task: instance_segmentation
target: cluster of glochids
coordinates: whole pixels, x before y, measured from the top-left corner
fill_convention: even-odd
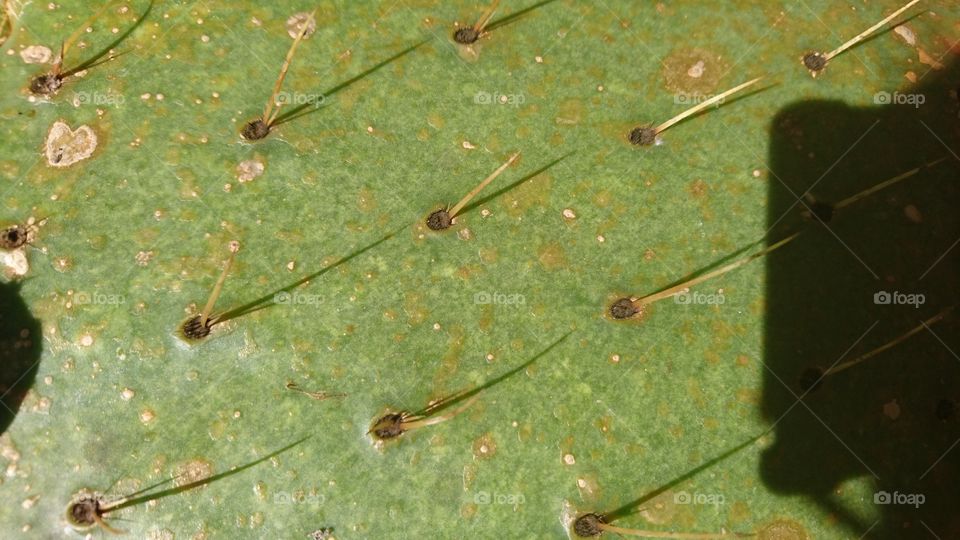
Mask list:
[[[479,387],[438,400],[416,412],[388,411],[375,420],[368,433],[381,443],[396,438],[409,431],[449,420],[469,408],[478,398],[481,391],[523,369],[562,341],[565,336],[541,353],[517,368]],[[71,68],[64,67],[64,59],[83,31],[113,3],[108,2],[63,42],[52,70],[33,79],[29,86],[31,93],[42,96],[55,95],[68,78],[119,56],[111,50],[140,25],[155,3],[151,0],[149,6],[135,24],[99,53]],[[650,304],[687,291],[692,287],[741,267],[790,243],[800,235],[798,230],[752,254],[676,285],[643,297],[626,297],[613,302],[609,311],[613,318],[619,320],[642,317]],[[106,530],[116,531],[103,521],[107,514],[129,506],[196,487],[259,463],[262,459],[229,472],[152,495],[136,496],[157,486],[108,502],[98,495],[85,492],[68,507],[68,520],[80,529],[100,525]],[[193,340],[207,338],[214,326],[269,305],[272,294],[218,315],[212,313],[240,246],[233,241],[226,265],[201,313],[190,318],[180,327],[184,336]],[[314,11],[303,22],[287,54],[262,115],[244,125],[240,134],[249,141],[262,139],[294,111],[281,116],[282,101],[277,100],[297,48],[313,23]],[[605,531],[625,535],[678,538],[729,538],[731,533],[706,534],[662,533],[615,527],[610,514],[585,513],[573,521],[573,531],[581,537],[595,537]],[[759,82],[762,77],[746,82],[698,104],[661,124],[637,127],[628,134],[629,143],[640,146],[656,145],[662,132]],[[803,377],[803,390],[812,391],[827,377],[856,365],[900,343],[929,325],[936,323],[952,311],[950,307],[901,336],[853,360],[824,369],[812,367]],[[453,206],[436,210],[426,218],[426,227],[434,231],[447,230],[475,196],[512,165],[521,155],[517,152]],[[473,45],[496,27],[505,24],[520,15],[554,0],[545,0],[498,21],[491,20],[501,0],[495,0],[474,25],[456,27],[452,40],[461,45]],[[862,41],[920,1],[913,0],[889,16],[829,53],[811,52],[803,56],[802,63],[816,78],[831,60]],[[842,208],[919,172],[918,168],[888,180],[832,205],[808,198],[808,217],[825,224]],[[0,232],[0,249],[16,249],[32,241],[38,224],[10,226]],[[289,291],[389,238],[388,236],[337,263],[280,290]],[[343,396],[321,392],[306,392],[291,382],[286,387],[317,399]],[[412,50],[415,46],[392,58],[394,59]],[[945,158],[924,166],[931,167]]]
[[[39,230],[46,222],[48,218],[36,219],[31,217],[24,224],[14,224],[0,229],[0,249],[9,251],[19,249],[32,244],[36,239]]]

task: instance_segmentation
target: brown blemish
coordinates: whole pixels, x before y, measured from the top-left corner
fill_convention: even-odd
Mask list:
[[[369,212],[377,208],[378,204],[374,197],[374,192],[365,186],[361,188],[357,198],[357,204],[359,209],[364,212]]]
[[[722,55],[701,49],[697,49],[677,50],[664,59],[662,71],[665,87],[677,96],[677,100],[689,99],[688,107],[695,105],[694,98],[701,98],[715,93],[721,78],[729,69],[729,65]]]
[[[668,490],[645,502],[639,513],[649,522],[655,524],[666,524],[672,522],[678,511],[678,506],[676,502],[676,494],[673,490]]]
[[[495,455],[497,448],[496,442],[491,433],[486,433],[473,442],[473,453],[476,458],[481,459],[488,459]]]
[[[213,475],[214,473],[213,466],[209,462],[202,459],[195,459],[178,465],[174,470],[174,484],[178,487],[200,481]]]
[[[689,193],[695,198],[699,199],[704,197],[708,191],[709,187],[702,179],[698,179],[691,183],[688,189]]]
[[[760,530],[757,535],[757,540],[810,540],[810,536],[802,525],[792,520],[781,519],[773,522],[767,525]]]
[[[565,251],[561,245],[557,243],[552,243],[540,247],[538,251],[538,259],[541,265],[544,269],[549,271],[561,269],[567,265],[567,263]]]

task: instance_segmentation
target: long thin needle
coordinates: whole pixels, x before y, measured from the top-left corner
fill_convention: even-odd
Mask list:
[[[878,23],[850,40],[831,52],[824,55],[826,61],[828,61],[861,41],[880,28],[916,4],[921,0],[913,0]]]
[[[450,219],[453,219],[479,192],[500,175],[519,157],[521,153],[517,151],[511,158],[485,179],[478,185],[460,201],[448,212]]]
[[[711,98],[693,107],[656,127],[654,131],[657,135],[687,118],[723,100],[727,97],[748,87],[760,81],[763,77],[759,77]]]

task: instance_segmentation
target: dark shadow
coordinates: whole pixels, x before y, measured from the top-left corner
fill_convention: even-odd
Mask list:
[[[415,50],[426,43],[428,39],[415,44],[365,70],[359,74],[346,81],[342,82],[320,94],[321,102],[311,99],[304,103],[288,110],[278,116],[274,121],[271,127],[279,126],[311,113],[318,110],[327,104],[327,100],[358,81],[374,73]]]
[[[386,235],[372,243],[362,247],[313,273],[307,275],[288,285],[270,292],[254,300],[227,311],[217,317],[217,322],[225,322],[280,303],[277,298],[283,293],[289,293],[298,287],[331,271],[374,248],[392,238],[396,233],[410,225],[405,225],[390,232]]]
[[[502,27],[517,21],[522,17],[529,15],[533,11],[548,4],[555,2],[557,0],[542,0],[511,14],[492,20],[485,28],[486,31],[491,31],[499,27]]]
[[[122,43],[137,29],[143,24],[153,9],[155,0],[151,0],[145,11],[137,20],[137,21],[106,46],[91,57],[75,67],[65,71],[61,76],[68,77],[81,71],[93,68],[102,63],[116,58],[122,54],[125,54],[130,51],[106,57],[111,51]]]
[[[255,460],[214,475],[177,486],[152,493],[145,493],[159,486],[176,481],[178,477],[166,479],[123,497],[124,501],[111,507],[109,511],[114,512],[125,508],[179,494],[220,480],[237,474],[271,459],[305,442],[311,436],[307,436]]]
[[[471,389],[455,395],[438,404],[430,405],[412,414],[418,416],[432,415],[449,408],[456,404],[460,403],[493,386],[509,378],[515,374],[525,369],[537,360],[546,355],[553,349],[567,339],[573,332],[571,331],[562,336],[536,355],[525,362],[501,375]]]
[[[614,510],[602,514],[608,524],[643,510],[643,504],[687,481],[704,471],[714,467],[745,449],[755,442],[766,433],[753,437],[689,470],[669,481]]]
[[[529,180],[533,179],[551,168],[574,153],[570,153],[554,160],[540,168],[524,176],[508,185],[497,190],[484,197],[477,199],[463,207],[459,215],[461,216],[482,205],[514,189]]]
[[[771,124],[769,222],[775,239],[801,227],[808,228],[791,246],[768,257],[762,411],[775,430],[775,442],[763,455],[760,474],[771,492],[809,497],[836,519],[839,533],[851,538],[960,538],[960,515],[956,511],[960,458],[960,425],[953,410],[960,391],[960,317],[957,312],[862,363],[824,378],[820,385],[805,393],[800,376],[811,368],[828,369],[888,343],[959,301],[960,241],[960,123],[956,90],[960,84],[960,64],[955,63],[925,76],[916,87],[880,96],[875,107],[853,107],[839,101],[802,101],[782,109]],[[922,170],[831,215],[827,206],[918,167]],[[888,304],[884,293],[925,295],[922,305],[906,305],[912,298],[903,296]],[[844,69],[838,57],[816,83],[831,84],[831,71]],[[802,212],[812,210],[825,221],[803,221]],[[807,191],[818,201],[795,202]],[[950,158],[930,167],[921,167],[946,156]]]
[[[19,283],[0,283],[0,434],[5,432],[14,419],[27,392],[32,388],[39,364],[42,350],[42,333],[40,321],[34,318],[21,297]]]

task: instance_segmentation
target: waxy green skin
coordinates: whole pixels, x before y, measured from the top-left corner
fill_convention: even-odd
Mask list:
[[[42,355],[32,389],[0,444],[7,473],[0,491],[0,527],[33,539],[63,536],[65,506],[80,489],[130,491],[172,475],[182,464],[203,459],[219,472],[312,433],[309,442],[241,475],[122,513],[131,537],[299,538],[327,526],[342,538],[497,537],[561,538],[564,502],[583,513],[614,508],[770,425],[743,396],[762,393],[763,371],[755,356],[763,340],[764,266],[752,264],[715,284],[731,292],[723,309],[681,310],[665,301],[636,325],[613,323],[603,313],[617,297],[653,290],[764,235],[769,181],[752,176],[767,157],[770,119],[792,101],[821,98],[869,105],[876,88],[897,88],[916,55],[889,33],[834,60],[815,81],[797,60],[807,50],[826,49],[882,16],[882,6],[867,6],[854,18],[846,5],[818,0],[791,9],[770,34],[784,6],[741,1],[702,5],[555,1],[480,39],[476,61],[466,62],[451,39],[455,21],[471,25],[485,5],[464,1],[382,2],[321,0],[317,32],[301,44],[283,88],[288,93],[319,93],[425,38],[426,45],[351,85],[311,113],[278,127],[260,142],[244,141],[239,130],[259,116],[290,42],[287,17],[317,6],[307,3],[158,1],[149,20],[120,47],[133,52],[70,79],[48,103],[28,100],[27,84],[47,67],[22,62],[20,47],[41,44],[53,49],[90,13],[86,2],[63,0],[54,11],[37,1],[28,6],[0,56],[0,187],[7,221],[50,216],[29,253],[31,271],[20,293],[42,326]],[[781,516],[800,522],[813,538],[840,538],[825,510],[806,500],[767,491],[757,473],[758,449],[692,480],[686,491],[724,494],[724,508],[683,506],[661,526],[690,531],[749,530]],[[660,122],[680,113],[661,60],[695,47],[724,57],[715,93],[762,73],[778,75],[779,86],[672,127],[658,146],[634,147],[626,137],[637,126]],[[489,392],[456,419],[410,433],[380,452],[364,433],[385,406],[414,407],[495,376],[573,328],[573,338],[534,367]],[[406,224],[395,237],[296,291],[314,300],[277,305],[225,323],[199,344],[184,344],[177,326],[201,309],[234,239],[243,247],[217,306],[236,306],[294,281]],[[442,235],[425,228],[428,213],[457,200],[514,151],[524,152],[511,176],[577,151],[547,172],[463,215]],[[47,132],[56,120],[93,127],[100,142],[93,156],[67,168],[50,168],[40,154]],[[124,17],[110,12],[82,40],[104,44],[143,7],[136,1]],[[921,17],[912,26],[930,54],[941,53],[935,23]],[[287,381],[349,397],[318,402],[284,388]],[[926,1],[949,29],[960,17],[954,1]],[[248,159],[265,164],[263,176],[239,182],[236,167]],[[70,302],[80,292],[124,299],[112,304]],[[488,103],[487,95],[524,96],[518,107]],[[496,443],[490,457],[475,450],[480,439]],[[523,495],[523,504],[495,504],[499,496]],[[744,369],[730,361],[742,353],[756,359]],[[694,195],[698,179],[710,185],[705,196]],[[123,100],[73,102],[110,94]],[[864,478],[852,485],[867,494],[871,484]],[[651,526],[639,515],[623,525]],[[507,296],[524,302],[475,302]]]

